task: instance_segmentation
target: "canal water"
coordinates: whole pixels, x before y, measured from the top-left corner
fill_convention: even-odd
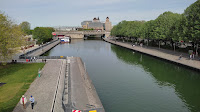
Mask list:
[[[148,56],[138,53],[132,51],[118,46],[112,45],[101,40],[72,40],[71,44],[61,44],[55,47],[45,55],[54,56],[70,56],[81,57],[85,64],[90,77],[91,78],[106,112],[200,112],[200,74],[191,70]]]

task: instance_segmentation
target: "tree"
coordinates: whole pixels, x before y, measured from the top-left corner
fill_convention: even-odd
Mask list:
[[[36,39],[37,39],[37,41],[39,44],[50,41],[52,38],[53,37],[52,32],[56,31],[52,28],[50,27],[36,27],[33,32],[33,38]]]
[[[160,49],[160,42],[164,42],[166,46],[168,41],[172,44],[170,46],[175,50],[176,44],[177,42],[182,41],[192,42],[193,46],[193,50],[194,49],[196,48],[196,52],[198,51],[198,47],[200,43],[200,0],[197,0],[197,1],[188,7],[183,14],[174,13],[169,11],[165,12],[157,17],[155,20],[147,21],[148,22],[140,21],[123,21],[117,24],[111,31],[111,35],[122,37],[121,36],[131,37],[135,39],[137,42],[137,38],[147,39],[149,41],[150,39],[153,44],[155,43],[158,44]]]
[[[165,41],[163,42],[170,41],[171,43],[171,45],[174,49],[175,51],[175,42],[173,42],[179,40],[177,39],[177,35],[173,35],[173,31],[175,34],[176,26],[177,28],[176,23],[179,23],[180,21],[181,15],[176,13],[173,13],[169,11],[167,12],[165,12],[162,14],[155,20],[156,24],[156,29],[154,29],[155,38],[159,41],[159,48],[160,46],[160,41]]]
[[[196,43],[197,48],[196,46],[196,52],[198,49],[198,45],[200,41],[200,0],[197,0],[196,2],[191,5],[185,10],[184,15],[186,18],[186,26],[187,30],[186,34],[188,35],[186,35],[189,40],[193,42],[194,46],[193,44],[194,47]]]
[[[0,13],[0,61],[6,62],[7,61],[10,59],[12,59],[12,56],[17,53],[17,52],[22,45],[24,45],[25,39],[23,36],[23,32],[22,32],[20,27],[12,22],[12,21],[8,19],[8,16],[4,15],[6,14]]]
[[[30,29],[30,23],[26,21],[22,22],[20,25],[21,29],[26,35],[30,35],[31,34]]]

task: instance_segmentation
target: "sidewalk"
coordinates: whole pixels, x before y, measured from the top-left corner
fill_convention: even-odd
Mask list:
[[[62,99],[62,96],[56,94],[57,86],[60,86],[58,85],[58,81],[60,82],[59,84],[63,84],[64,80],[63,75],[64,77],[66,61],[64,60],[48,60],[48,62],[47,62],[42,70],[42,74],[40,78],[38,77],[34,80],[25,94],[25,98],[26,97],[28,101],[26,105],[26,109],[23,109],[23,108],[22,104],[18,103],[14,109],[13,112],[48,112],[52,111],[53,103],[56,110],[57,104],[54,104],[55,96],[56,95],[56,103],[60,103],[59,104],[62,102],[58,99]],[[32,111],[31,106],[29,99],[31,95],[35,98],[35,99],[34,109]],[[63,112],[60,107],[57,111],[62,112]]]
[[[197,60],[199,59],[194,60],[190,60],[188,57],[190,56],[185,53],[176,52],[164,49],[161,49],[153,47],[146,47],[134,46],[134,47],[130,44],[116,41],[105,38],[104,39],[104,40],[110,43],[124,47],[130,49],[146,54],[162,59],[169,61],[174,63],[183,65],[197,70],[200,71],[200,61]],[[183,56],[179,61],[179,57],[182,53]]]

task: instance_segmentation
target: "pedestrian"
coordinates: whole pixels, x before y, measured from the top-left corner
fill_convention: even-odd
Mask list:
[[[195,52],[193,52],[192,57],[193,61],[194,60],[195,54]]]
[[[140,46],[143,47],[143,43],[140,43]]]
[[[179,61],[182,57],[182,53],[179,57]]]
[[[31,96],[30,99],[31,105],[33,110],[34,104],[34,100],[35,100],[33,96]]]
[[[24,110],[26,107],[27,99],[26,98],[23,94],[20,100],[21,105],[22,103]]]
[[[192,54],[190,54],[190,59],[192,59]]]
[[[33,60],[36,61],[36,57],[34,55]]]

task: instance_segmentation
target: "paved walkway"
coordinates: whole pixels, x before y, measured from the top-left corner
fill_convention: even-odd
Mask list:
[[[58,40],[44,47],[41,47],[41,49],[39,49],[36,51],[32,53],[28,54],[28,56],[39,56],[46,52],[47,51],[54,47],[61,42],[59,41],[61,40]]]
[[[51,112],[54,104],[54,111],[57,112],[63,112],[62,108],[59,107],[63,105],[59,105],[62,104],[62,94],[58,94],[58,93],[62,93],[63,89],[60,85],[63,84],[64,78],[63,78],[65,71],[66,64],[66,60],[48,60],[48,62],[47,62],[42,70],[42,74],[40,78],[38,76],[31,85],[30,87],[25,94],[25,97],[29,100],[30,96],[32,95],[35,99],[35,105],[33,111],[31,108],[30,102],[27,103],[26,105],[26,109],[23,109],[22,105],[19,103],[18,103],[13,111],[14,112]],[[56,111],[55,109],[60,109]],[[58,90],[57,92],[55,91]],[[55,98],[56,95],[56,100]],[[55,100],[55,105],[54,103]]]
[[[200,70],[200,61],[196,60],[189,60],[188,55],[184,53],[176,52],[168,50],[155,48],[153,47],[146,47],[134,46],[134,47],[130,44],[116,41],[116,42],[113,40],[107,39],[109,38],[104,38],[104,40],[113,44],[114,44],[124,47],[137,51],[143,53],[154,56],[155,57],[161,58],[175,63],[182,64],[182,65],[190,67],[195,69]],[[179,58],[179,57],[182,53],[183,55],[183,56],[180,61]]]
[[[19,56],[23,54],[28,52],[29,51],[33,50],[39,47],[38,45],[33,46],[35,47],[31,47],[27,49],[26,48],[23,52],[23,50],[19,50],[17,54],[13,55],[11,60],[7,61],[8,62],[12,62],[12,58],[14,60],[20,61],[19,58]]]

